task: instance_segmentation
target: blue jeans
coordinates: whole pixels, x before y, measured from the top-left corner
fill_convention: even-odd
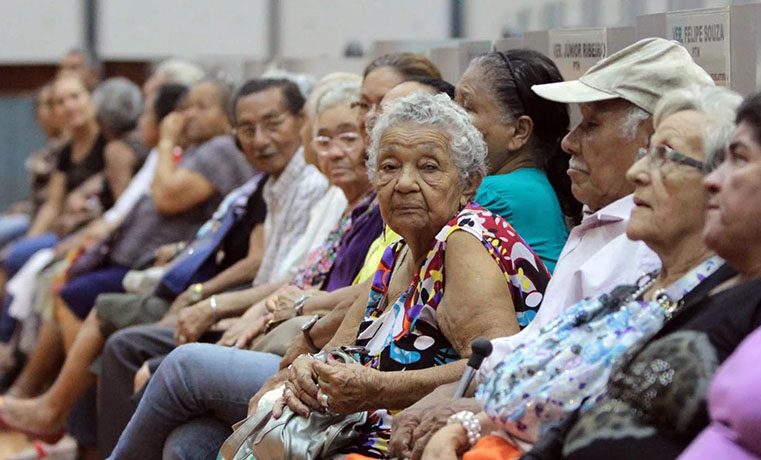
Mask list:
[[[2,261],[4,271],[8,279],[14,276],[33,255],[40,250],[56,246],[59,239],[54,233],[47,233],[39,236],[26,238],[21,239],[8,246],[6,254]],[[7,292],[2,292],[3,297],[1,302],[2,308],[0,312],[0,342],[6,343],[10,341],[17,326],[17,320],[9,315],[8,308],[11,304],[12,298]]]
[[[164,452],[169,453],[171,458],[195,459],[213,458],[225,439],[232,431],[230,426],[246,417],[249,400],[277,370],[281,358],[276,355],[205,344],[189,344],[178,348],[168,355],[151,379],[137,409],[111,455],[110,459],[161,459]],[[203,444],[197,444],[197,440],[203,440]]]
[[[12,214],[0,216],[0,249],[25,234],[30,225],[30,217],[25,214]]]
[[[58,243],[59,239],[54,233],[47,233],[38,236],[23,238],[10,245],[3,260],[3,267],[6,271],[6,275],[10,278],[15,275],[32,256],[40,250],[53,247]]]

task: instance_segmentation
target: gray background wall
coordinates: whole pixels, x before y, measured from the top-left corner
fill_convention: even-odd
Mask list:
[[[564,27],[635,25],[637,15],[677,10],[754,3],[760,0],[371,0],[227,0],[214,2],[207,0],[0,0],[0,65],[55,63],[67,49],[84,45],[87,35],[87,8],[93,8],[96,13],[93,41],[100,58],[110,61],[151,61],[174,55],[190,57],[229,70],[233,76],[241,76],[249,69],[261,69],[261,63],[272,56],[287,60],[310,58],[331,62],[340,58],[348,42],[359,42],[368,52],[377,40],[445,40],[456,30],[464,39],[495,40],[505,34]],[[10,94],[0,86],[0,208],[26,194],[23,158],[42,141],[32,121],[30,94]]]
[[[24,168],[24,164],[27,154],[43,144],[44,138],[36,126],[33,111],[33,98],[26,96],[0,96],[0,208],[4,208],[9,204],[24,198],[28,195],[28,184]]]

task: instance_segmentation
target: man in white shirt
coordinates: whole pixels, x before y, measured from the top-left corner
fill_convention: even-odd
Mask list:
[[[481,366],[481,375],[495,366],[520,343],[535,337],[543,326],[581,299],[601,294],[620,284],[632,284],[642,275],[659,267],[660,261],[643,243],[628,240],[625,231],[633,204],[632,187],[625,179],[626,172],[632,165],[639,148],[647,146],[653,130],[651,116],[661,95],[671,90],[694,85],[714,85],[710,76],[694,63],[688,52],[677,43],[657,38],[650,38],[638,42],[602,60],[586,72],[579,80],[533,86],[532,90],[543,98],[564,103],[579,103],[582,119],[563,140],[561,146],[571,156],[568,173],[572,181],[572,193],[584,206],[584,217],[580,225],[573,229],[560,256],[537,317],[517,335],[492,340],[494,350]],[[394,417],[391,442],[392,453],[401,458],[419,458],[430,436],[453,414],[465,410],[479,413],[480,407],[474,399],[451,400],[455,384],[441,386],[429,396]]]

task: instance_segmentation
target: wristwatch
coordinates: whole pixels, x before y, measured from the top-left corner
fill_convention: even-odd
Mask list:
[[[203,283],[196,283],[191,285],[189,289],[190,289],[190,300],[192,303],[196,303],[204,299],[204,292]]]
[[[305,303],[310,297],[311,296],[305,295],[301,295],[294,303],[294,311],[295,309],[296,316],[302,316]]]
[[[318,321],[320,319],[320,315],[314,315],[308,322],[304,324],[301,328],[302,333],[307,343],[311,348],[314,353],[320,350],[320,348],[316,346],[313,340],[310,335],[310,332],[313,327]]]

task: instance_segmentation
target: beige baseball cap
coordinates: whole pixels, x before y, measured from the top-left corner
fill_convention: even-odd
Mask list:
[[[648,38],[639,41],[608,57],[602,59],[577,80],[546,84],[533,85],[532,90],[541,97],[553,101],[567,103],[584,103],[623,98],[652,114],[659,99],[669,91],[694,85],[714,85],[713,80],[702,68],[695,63],[687,50],[676,42],[658,38]]]

